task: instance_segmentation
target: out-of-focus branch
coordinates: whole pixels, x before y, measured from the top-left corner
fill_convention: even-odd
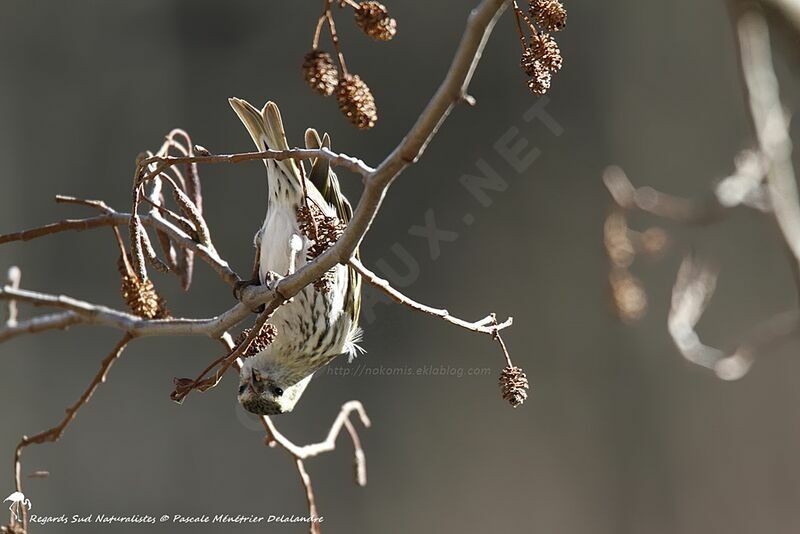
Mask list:
[[[715,220],[729,208],[742,204],[773,214],[791,256],[797,284],[800,289],[800,200],[792,158],[793,143],[789,131],[789,122],[780,100],[779,82],[774,70],[768,27],[761,10],[751,2],[734,0],[732,9],[738,40],[742,76],[748,99],[748,106],[758,142],[758,152],[744,152],[737,160],[737,172],[720,182],[705,200],[689,200],[660,193],[651,188],[635,188],[619,168],[608,168],[603,180],[619,208],[638,210],[681,222],[702,223]],[[673,291],[668,324],[669,331],[679,351],[688,361],[712,370],[721,378],[731,381],[740,378],[748,372],[757,355],[794,337],[800,330],[800,312],[794,310],[778,314],[758,325],[736,350],[729,352],[704,344],[697,333],[696,326],[712,297],[716,283],[716,270],[691,255],[681,265]],[[793,0],[762,0],[762,4],[779,8],[800,27],[800,2]]]
[[[800,37],[800,0],[759,0],[762,5],[774,11],[786,22],[791,26],[798,37]]]
[[[702,343],[696,331],[696,326],[703,314],[712,297],[716,286],[717,272],[709,265],[692,256],[687,256],[683,261],[679,269],[672,293],[672,302],[668,320],[668,329],[673,340],[678,349],[685,358],[693,363],[713,370],[715,365],[725,354],[721,351]]]
[[[688,361],[712,370],[720,378],[726,380],[736,380],[743,377],[749,371],[757,356],[777,347],[800,334],[800,312],[793,310],[778,314],[760,324],[744,337],[744,341],[733,351],[726,351],[704,344],[697,333],[696,327],[712,297],[716,286],[717,272],[708,263],[689,255],[682,263],[672,292],[672,304],[668,321],[669,331],[679,351]]]
[[[742,205],[763,211],[769,211],[769,204],[762,184],[766,170],[762,156],[751,151],[743,151],[735,160],[736,170],[733,174],[718,182],[710,193],[700,198],[685,198],[661,192],[651,187],[635,187],[621,168],[614,166],[608,167],[603,174],[603,181],[618,206],[624,209],[645,212],[666,219],[685,224],[708,224],[720,220],[732,208]]]
[[[800,202],[792,159],[792,141],[789,135],[789,123],[780,100],[778,80],[774,71],[768,29],[762,14],[755,9],[743,7],[737,23],[742,72],[749,100],[749,109],[752,117],[761,151],[767,161],[767,190],[774,214],[784,238],[796,261],[800,265]]]

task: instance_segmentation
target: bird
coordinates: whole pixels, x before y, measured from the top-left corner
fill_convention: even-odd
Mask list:
[[[29,510],[32,508],[31,501],[25,497],[25,496],[22,492],[16,491],[7,497],[3,502],[11,502],[9,509],[13,516],[15,521],[19,518],[20,507],[25,507]]]
[[[326,274],[328,286],[322,289],[311,283],[276,310],[268,321],[274,328],[275,335],[271,343],[258,353],[245,359],[241,367],[237,399],[243,408],[258,415],[276,415],[291,412],[301,397],[314,373],[341,354],[347,353],[351,360],[364,350],[358,344],[362,338],[362,330],[358,325],[361,303],[361,277],[350,265],[337,264]],[[316,242],[303,233],[298,213],[302,206],[313,205],[327,220],[346,225],[352,217],[352,207],[342,192],[336,175],[325,158],[316,158],[307,179],[302,162],[291,159],[280,161],[265,158],[268,192],[266,217],[254,240],[256,252],[252,279],[238,283],[234,289],[235,296],[240,297],[243,287],[253,284],[271,285],[281,276],[286,276],[310,261],[309,252]],[[232,97],[229,102],[249,133],[259,151],[289,149],[280,111],[277,105],[270,100],[259,110],[246,101]],[[306,148],[330,148],[330,138],[326,133],[321,140],[316,130],[310,128],[305,131]]]

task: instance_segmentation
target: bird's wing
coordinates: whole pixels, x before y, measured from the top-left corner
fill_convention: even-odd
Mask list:
[[[229,103],[246,127],[259,151],[267,149],[280,151],[289,149],[281,116],[279,109],[274,102],[268,101],[260,111],[245,100],[233,97],[229,99]],[[291,159],[276,162],[285,173],[300,183],[300,171],[295,161]]]
[[[235,98],[230,98],[229,103],[245,126],[259,151],[267,149],[281,151],[288,150],[289,148],[279,108],[274,102],[268,101],[260,111],[243,99]],[[284,177],[290,188],[298,194],[302,193],[303,187],[301,179],[302,164],[292,159],[287,159],[282,161],[276,161],[264,160],[268,170],[273,163]],[[310,199],[316,202],[322,201],[322,197],[314,187],[307,187],[307,192]]]
[[[329,160],[323,158],[317,158],[313,163],[309,179],[323,197],[335,210],[340,220],[346,224],[352,219],[353,209],[346,197],[342,194],[338,178],[331,169]],[[361,302],[361,278],[357,271],[348,265],[348,284],[345,302],[352,300],[354,304],[352,314],[352,329],[357,327],[360,314]],[[331,145],[330,137],[325,133],[321,141],[316,129],[308,128],[305,135],[306,147],[310,149],[326,148],[330,149]],[[354,253],[356,259],[361,257],[357,248]]]

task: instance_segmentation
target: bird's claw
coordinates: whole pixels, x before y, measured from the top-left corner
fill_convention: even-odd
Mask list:
[[[241,280],[234,283],[233,290],[233,295],[238,301],[242,301],[242,293],[244,289],[250,286],[254,286],[261,285],[261,281],[257,277],[249,280]],[[252,310],[253,313],[261,313],[265,310],[265,305],[263,304],[258,307]]]
[[[277,287],[280,281],[285,277],[273,271],[268,271],[265,275],[265,284],[268,289],[275,292],[278,296],[287,301],[290,302],[294,299],[291,298],[287,299],[278,291]]]

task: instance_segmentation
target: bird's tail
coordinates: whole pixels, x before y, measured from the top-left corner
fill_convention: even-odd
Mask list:
[[[267,149],[280,151],[289,149],[281,116],[278,106],[272,101],[267,102],[260,111],[245,100],[233,97],[229,99],[229,103],[245,126],[259,151]],[[277,163],[286,174],[296,179],[298,184],[300,180],[299,169],[295,161],[288,159]]]

